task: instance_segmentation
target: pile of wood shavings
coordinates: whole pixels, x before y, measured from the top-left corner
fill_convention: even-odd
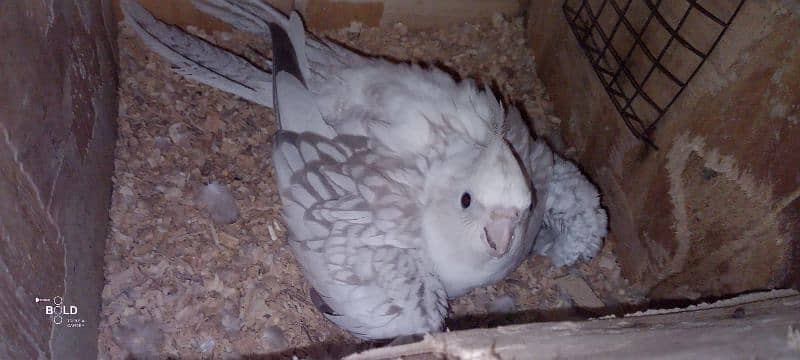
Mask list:
[[[120,55],[119,125],[112,211],[112,232],[107,244],[106,275],[99,346],[101,358],[118,359],[134,356],[227,358],[278,351],[303,357],[335,356],[374,344],[358,345],[359,341],[325,320],[310,302],[306,284],[286,242],[270,162],[271,138],[276,128],[273,112],[172,73],[167,63],[144,48],[130,30],[122,26],[118,40]],[[508,20],[498,16],[490,23],[457,25],[439,31],[415,32],[400,24],[385,28],[362,28],[359,24],[321,34],[368,53],[444,65],[462,76],[476,78],[496,86],[508,101],[521,105],[539,133],[554,136],[559,120],[553,116],[543,88],[535,73],[535,64],[524,38],[523,19]],[[504,282],[484,288],[452,302],[449,327],[459,328],[548,319],[550,315],[572,307],[571,300],[558,288],[556,279],[570,272],[579,274],[607,304],[632,301],[633,294],[628,294],[608,245],[596,259],[571,270],[552,268],[545,258],[532,257]],[[214,181],[230,188],[241,213],[234,224],[222,225],[213,222],[196,198],[200,187]],[[256,61],[269,50],[257,38],[237,33],[204,34],[196,29],[188,30]],[[520,315],[487,316],[512,312]]]

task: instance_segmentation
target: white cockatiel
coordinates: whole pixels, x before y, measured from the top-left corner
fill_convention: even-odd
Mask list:
[[[505,111],[494,95],[469,81],[457,82],[444,71],[359,55],[329,41],[308,37],[297,13],[287,17],[258,0],[196,0],[197,7],[245,31],[271,36],[274,58],[260,69],[242,58],[160,22],[133,1],[123,0],[122,6],[129,23],[149,47],[170,61],[176,72],[276,110],[280,128],[275,136],[273,156],[291,247],[312,288],[312,299],[331,321],[364,339],[382,339],[441,330],[447,311],[447,300],[479,287],[496,282],[515,269],[535,245],[540,254],[549,255],[556,265],[568,265],[596,254],[606,233],[606,216],[596,190],[572,164],[553,154],[543,141],[534,139],[515,107]]]

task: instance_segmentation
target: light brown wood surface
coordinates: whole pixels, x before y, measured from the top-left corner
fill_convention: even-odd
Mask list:
[[[348,0],[263,0],[285,12],[295,9],[301,13],[308,27],[315,30],[322,30],[349,26],[351,22],[359,22],[367,26],[377,26],[402,22],[409,28],[437,28],[458,22],[490,19],[496,12],[510,17],[521,12],[523,0]],[[190,0],[138,0],[141,4],[158,18],[168,23],[180,26],[192,25],[207,30],[227,30],[231,27],[201,12],[192,5]],[[116,17],[122,16],[118,6],[119,0],[114,0]]]
[[[619,318],[573,322],[534,323],[488,329],[477,329],[436,334],[425,338],[422,342],[399,346],[374,349],[346,358],[352,360],[453,358],[458,359],[615,359],[638,358],[701,359],[800,359],[800,296],[796,291],[788,290],[755,296],[749,295],[738,301],[728,300],[722,303],[675,310],[669,313],[658,311]]]

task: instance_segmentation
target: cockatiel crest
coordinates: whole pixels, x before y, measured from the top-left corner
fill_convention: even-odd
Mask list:
[[[528,256],[536,240],[537,250],[560,265],[591,257],[598,250],[605,232],[605,214],[600,207],[596,190],[573,165],[555,156],[543,141],[535,141],[516,108],[505,111],[492,92],[479,89],[472,81],[458,82],[441,70],[361,56],[329,41],[308,37],[297,13],[287,17],[257,0],[196,0],[197,7],[245,31],[270,35],[273,47],[273,60],[265,64],[272,76],[241,58],[157,21],[132,1],[122,0],[123,10],[131,25],[152,49],[174,63],[177,72],[276,110],[280,128],[274,139],[273,161],[291,248],[312,288],[312,299],[331,321],[364,339],[381,339],[441,330],[447,311],[447,300],[503,278]],[[550,200],[558,194],[559,204]],[[536,237],[546,232],[541,242]]]

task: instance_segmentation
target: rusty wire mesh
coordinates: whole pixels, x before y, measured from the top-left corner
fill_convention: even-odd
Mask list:
[[[657,125],[694,76],[718,43],[743,4],[745,0],[710,0],[706,1],[686,0],[566,0],[562,7],[566,19],[605,89],[629,130],[638,138],[655,148],[651,135]]]

